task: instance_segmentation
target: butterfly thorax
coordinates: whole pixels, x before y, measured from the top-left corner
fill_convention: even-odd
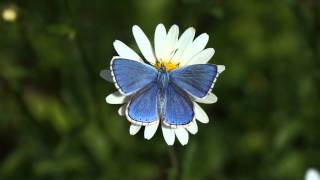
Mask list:
[[[168,85],[169,81],[169,74],[166,70],[165,67],[161,67],[158,71],[157,82],[159,89],[163,91],[164,90],[165,90]]]

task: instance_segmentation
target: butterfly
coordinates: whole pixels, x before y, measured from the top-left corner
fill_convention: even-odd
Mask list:
[[[218,65],[210,64],[195,64],[187,66],[179,67],[172,69],[161,63],[155,66],[120,57],[114,57],[111,61],[110,66],[111,74],[115,85],[120,93],[125,96],[130,96],[130,100],[127,104],[125,114],[128,120],[134,124],[146,126],[156,122],[159,120],[165,125],[174,128],[187,125],[195,119],[195,116],[193,100],[205,98],[211,91],[218,76],[225,69],[219,69]]]

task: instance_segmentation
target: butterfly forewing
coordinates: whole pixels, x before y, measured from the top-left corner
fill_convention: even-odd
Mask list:
[[[122,94],[126,95],[130,95],[140,90],[148,85],[156,79],[157,75],[157,70],[153,67],[147,64],[146,64],[131,60],[122,58],[114,58],[111,63],[111,70],[113,77],[113,79],[118,89]]]
[[[180,88],[181,89],[186,92],[190,95],[197,98],[202,98],[206,96],[210,91],[213,86],[214,81],[218,73],[217,70],[217,66],[212,64],[195,64],[197,65],[192,65],[176,69],[170,72],[170,81]]]

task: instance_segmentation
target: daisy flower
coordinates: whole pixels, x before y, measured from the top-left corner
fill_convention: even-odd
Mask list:
[[[126,94],[117,81],[116,75],[113,69],[113,65],[117,63],[114,59],[124,59],[122,63],[126,60],[126,64],[137,64],[148,69],[150,65],[161,74],[160,81],[158,78],[158,83],[162,87],[166,87],[168,83],[166,79],[168,73],[180,69],[193,65],[202,64],[206,64],[211,59],[215,52],[213,48],[205,48],[209,38],[208,34],[203,33],[195,38],[195,29],[192,27],[186,29],[179,38],[179,27],[176,25],[171,26],[167,32],[164,24],[158,24],[155,30],[154,39],[154,48],[147,37],[137,24],[132,27],[132,32],[135,40],[141,52],[142,57],[121,41],[117,40],[113,43],[115,49],[118,54],[111,62],[111,66],[110,70],[101,70],[100,75],[109,82],[114,82],[118,90],[106,97],[106,102],[110,104],[124,104],[118,109],[118,114],[127,118],[131,124],[129,130],[130,135],[136,135],[144,126],[144,138],[149,140],[153,137],[157,130],[160,124],[165,142],[169,145],[173,145],[176,137],[182,145],[187,145],[189,138],[189,134],[196,134],[198,131],[197,121],[204,123],[208,123],[209,119],[207,114],[197,103],[211,104],[217,102],[217,96],[210,92],[217,77],[226,68],[222,65],[212,65],[214,69],[214,74],[205,74],[208,78],[210,82],[208,89],[202,97],[190,95],[186,95],[181,98],[175,96],[171,98],[178,102],[187,99],[191,104],[190,113],[193,119],[184,124],[179,124],[169,123],[160,118],[150,123],[139,122],[131,118],[128,112],[128,107],[133,97],[137,97],[139,95]],[[126,78],[132,78],[129,73]],[[193,70],[189,74],[197,71]],[[189,113],[187,110],[183,113]],[[156,102],[158,106],[160,102]],[[156,101],[162,101],[157,99]]]

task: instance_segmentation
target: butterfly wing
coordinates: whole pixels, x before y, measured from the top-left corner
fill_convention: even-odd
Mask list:
[[[112,83],[113,82],[113,78],[111,74],[111,70],[105,69],[104,69],[100,71],[100,77],[107,81]]]
[[[176,69],[170,72],[170,81],[176,85],[181,89],[185,91],[190,95],[197,98],[202,98],[206,96],[210,91],[212,88],[216,78],[218,75],[218,67],[217,65],[209,64],[194,64],[196,65],[192,65]]]
[[[193,104],[189,96],[183,91],[172,83],[169,83],[165,92],[164,99],[165,103],[164,108],[164,110],[162,114],[163,123],[164,123],[169,126],[174,127],[186,125],[190,123],[194,118]]]
[[[145,88],[139,92],[132,99],[128,104],[126,112],[127,119],[132,122],[136,124],[145,125],[149,124],[158,120],[157,102],[158,88],[157,83],[153,82]]]
[[[111,65],[110,67],[114,82],[116,86],[121,93],[125,95],[130,95],[140,90],[155,80],[157,76],[157,70],[151,66],[150,65],[131,60],[117,57],[111,61]]]

